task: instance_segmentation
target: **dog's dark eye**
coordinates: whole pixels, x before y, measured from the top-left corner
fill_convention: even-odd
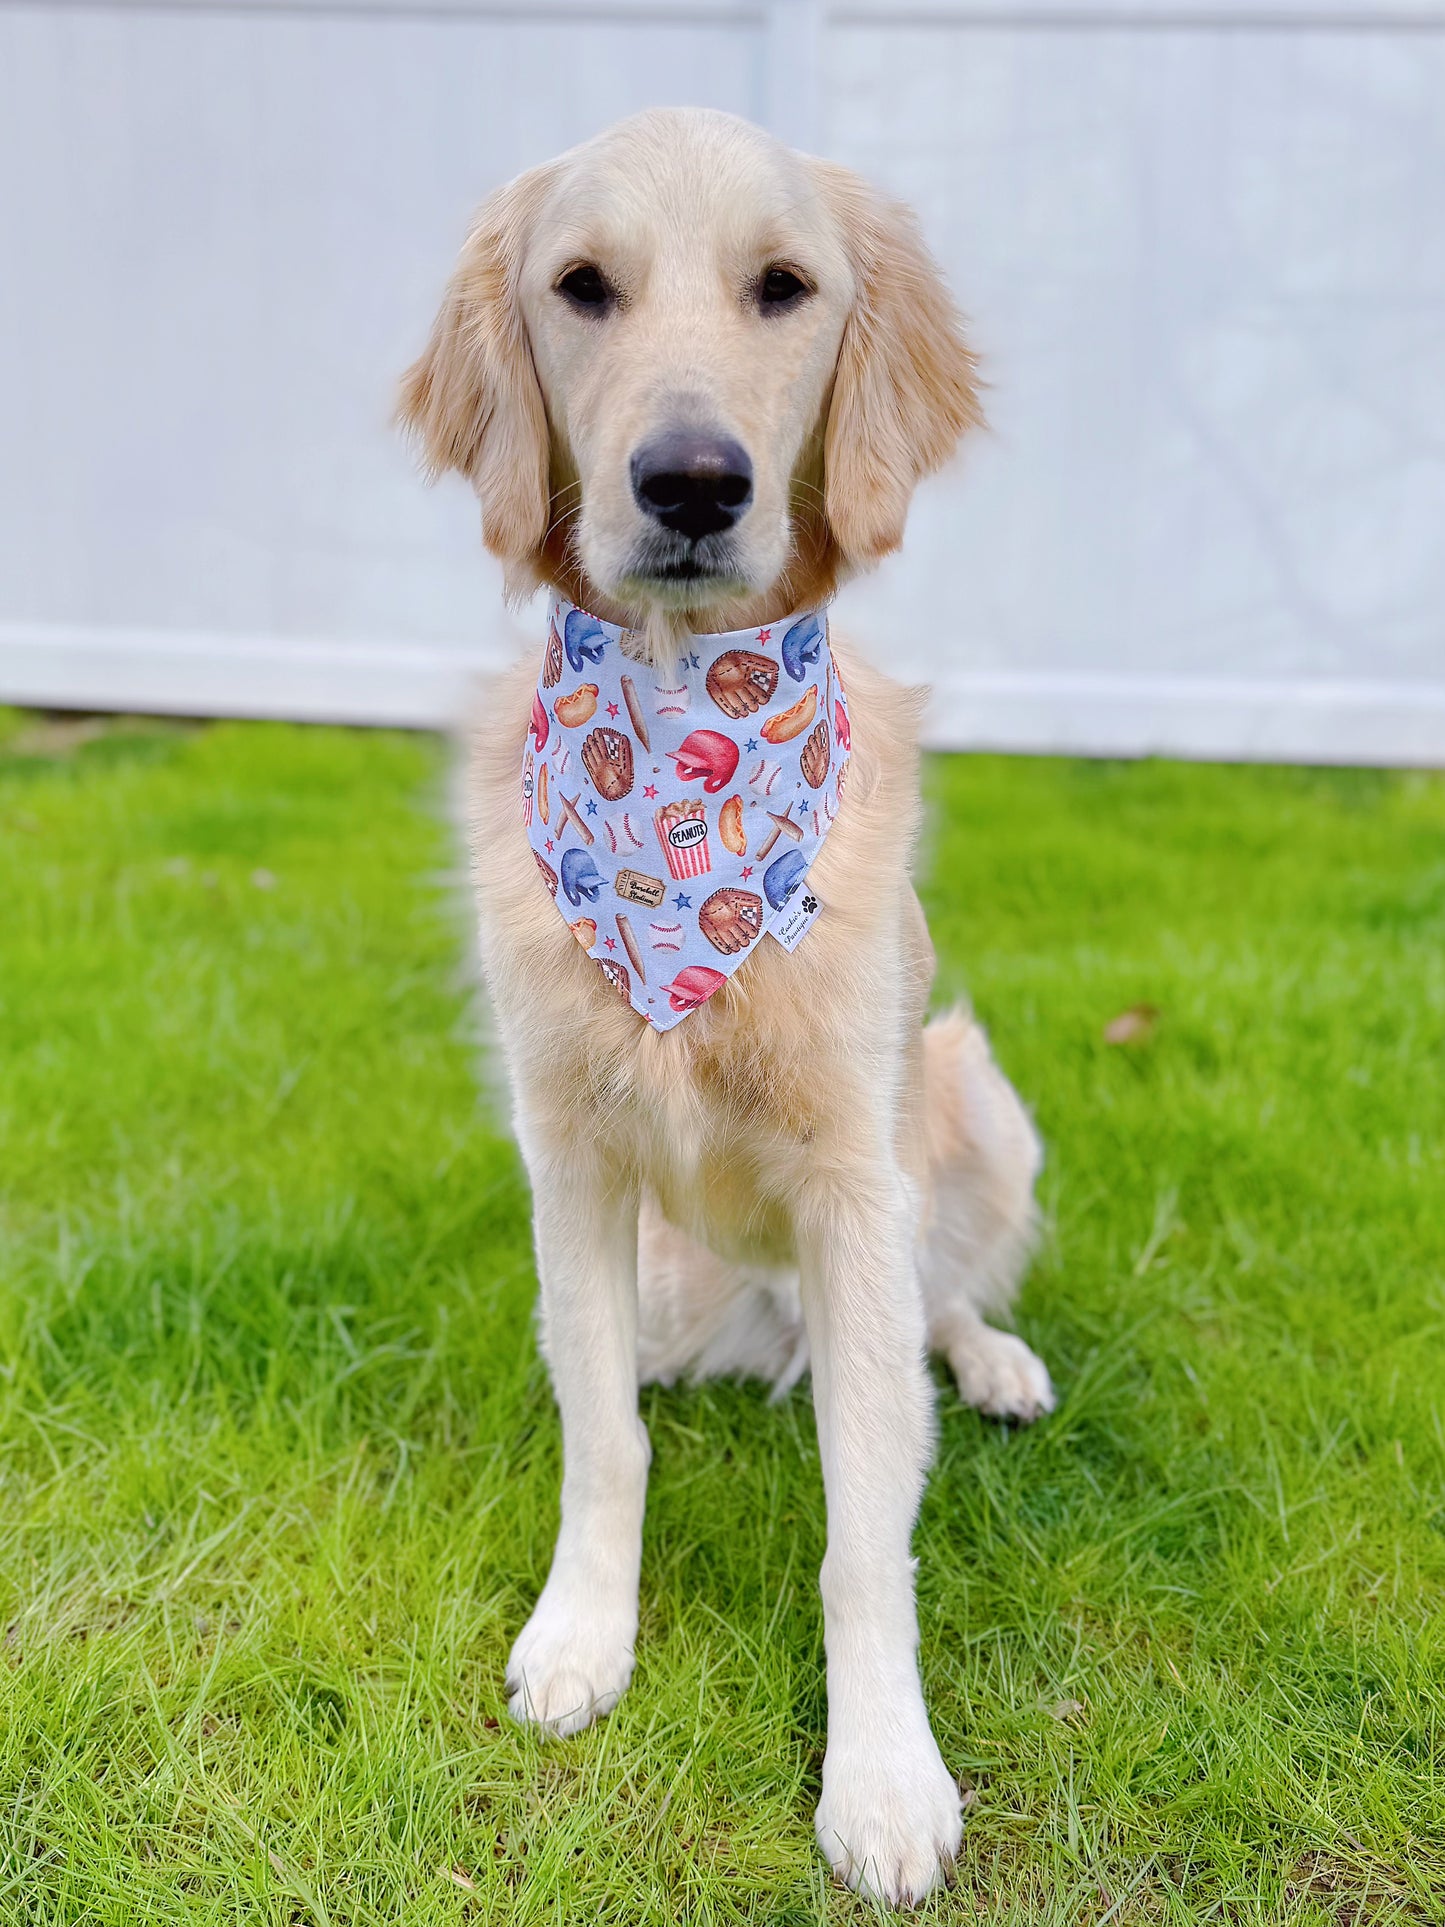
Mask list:
[[[806,283],[796,274],[786,268],[774,267],[766,271],[758,288],[759,304],[764,308],[777,308],[791,304],[809,292]]]
[[[603,306],[611,299],[612,292],[602,274],[593,264],[583,264],[570,270],[557,285],[557,291],[578,306],[592,308]]]

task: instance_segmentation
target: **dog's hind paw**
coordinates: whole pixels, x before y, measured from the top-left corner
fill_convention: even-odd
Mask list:
[[[1029,1423],[1055,1408],[1055,1395],[1046,1366],[1019,1337],[981,1324],[949,1348],[948,1355],[962,1400],[990,1416]]]
[[[819,1845],[838,1877],[865,1896],[895,1907],[919,1903],[947,1874],[957,1856],[963,1831],[959,1791],[926,1727],[915,1740],[880,1740],[874,1735],[852,1747],[830,1741],[823,1772],[823,1790],[815,1821]]]
[[[513,1648],[506,1673],[509,1712],[519,1723],[539,1725],[549,1736],[568,1737],[611,1711],[630,1683],[634,1661],[635,1622],[624,1623],[594,1602],[591,1610],[576,1610],[544,1592]]]

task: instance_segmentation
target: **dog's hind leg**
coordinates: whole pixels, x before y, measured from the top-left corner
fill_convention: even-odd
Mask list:
[[[1038,1225],[1033,1187],[1042,1163],[1042,1147],[1022,1102],[993,1059],[982,1027],[958,1009],[933,1021],[925,1028],[923,1059],[927,1195],[920,1264],[930,1349],[946,1354],[963,1399],[988,1414],[1028,1422],[1053,1408],[1054,1395],[1047,1368],[1020,1338],[985,1323],[982,1314],[1008,1311],[1033,1250]]]
[[[781,1396],[807,1371],[809,1354],[795,1269],[744,1265],[719,1257],[663,1218],[656,1206],[644,1200],[639,1237],[639,1378],[668,1385],[685,1376],[694,1380],[723,1376],[763,1379]]]

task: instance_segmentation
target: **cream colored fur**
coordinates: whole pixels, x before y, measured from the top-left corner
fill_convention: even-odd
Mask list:
[[[933,1439],[928,1347],[946,1352],[963,1396],[987,1411],[1027,1421],[1053,1403],[1046,1370],[1021,1341],[982,1322],[1008,1305],[1029,1253],[1039,1146],[1027,1116],[972,1020],[956,1013],[924,1027],[934,957],[901,852],[918,832],[917,693],[897,686],[834,636],[852,714],[853,758],[838,819],[809,876],[826,909],[794,957],[767,939],[713,998],[669,1033],[650,1032],[606,987],[540,886],[518,809],[519,762],[537,665],[525,660],[493,692],[475,741],[470,805],[482,951],[533,1192],[543,1340],[558,1398],[565,1448],[561,1527],[550,1577],[508,1667],[512,1711],[563,1734],[612,1707],[632,1677],[648,1443],[636,1412],[638,1380],[734,1370],[786,1387],[811,1365],[830,1526],[823,1586],[830,1729],[817,1827],[824,1853],[848,1881],[894,1903],[922,1897],[958,1850],[959,1794],[931,1736],[919,1686],[910,1536]],[[697,112],[647,114],[503,190],[483,211],[402,406],[436,466],[461,468],[481,493],[485,536],[520,588],[540,578],[662,648],[675,630],[744,627],[805,605],[900,540],[909,493],[976,416],[971,363],[945,292],[908,217],[842,170],[792,154],[742,122]],[[749,448],[756,482],[726,579],[705,593],[641,581],[627,461],[639,438],[676,418],[714,422]],[[808,279],[810,296],[783,322],[748,305],[759,272],[780,259]],[[557,295],[558,278],[583,259],[604,269],[618,297],[606,315],[580,317]]]
[[[926,1026],[923,1035],[924,1166],[918,1261],[931,1349],[947,1355],[964,1399],[990,1415],[1030,1421],[1053,1404],[1045,1373],[1021,1340],[982,1324],[982,1312],[1006,1313],[1030,1255],[1035,1225],[1033,1186],[1043,1154],[1026,1111],[991,1057],[982,1028],[956,1009]],[[641,1211],[639,1367],[643,1383],[729,1375],[767,1380],[778,1397],[796,1384],[810,1363],[797,1269],[739,1264],[720,1257],[669,1222],[649,1198]]]

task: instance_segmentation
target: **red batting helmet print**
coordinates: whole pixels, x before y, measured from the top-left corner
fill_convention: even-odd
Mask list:
[[[685,782],[702,778],[705,792],[715,794],[731,781],[739,763],[739,749],[732,740],[715,731],[700,728],[691,732],[678,749],[666,752],[675,761],[678,779]]]
[[[724,973],[706,966],[690,965],[678,971],[673,982],[663,987],[674,1011],[690,1012],[711,997],[727,981]]]

